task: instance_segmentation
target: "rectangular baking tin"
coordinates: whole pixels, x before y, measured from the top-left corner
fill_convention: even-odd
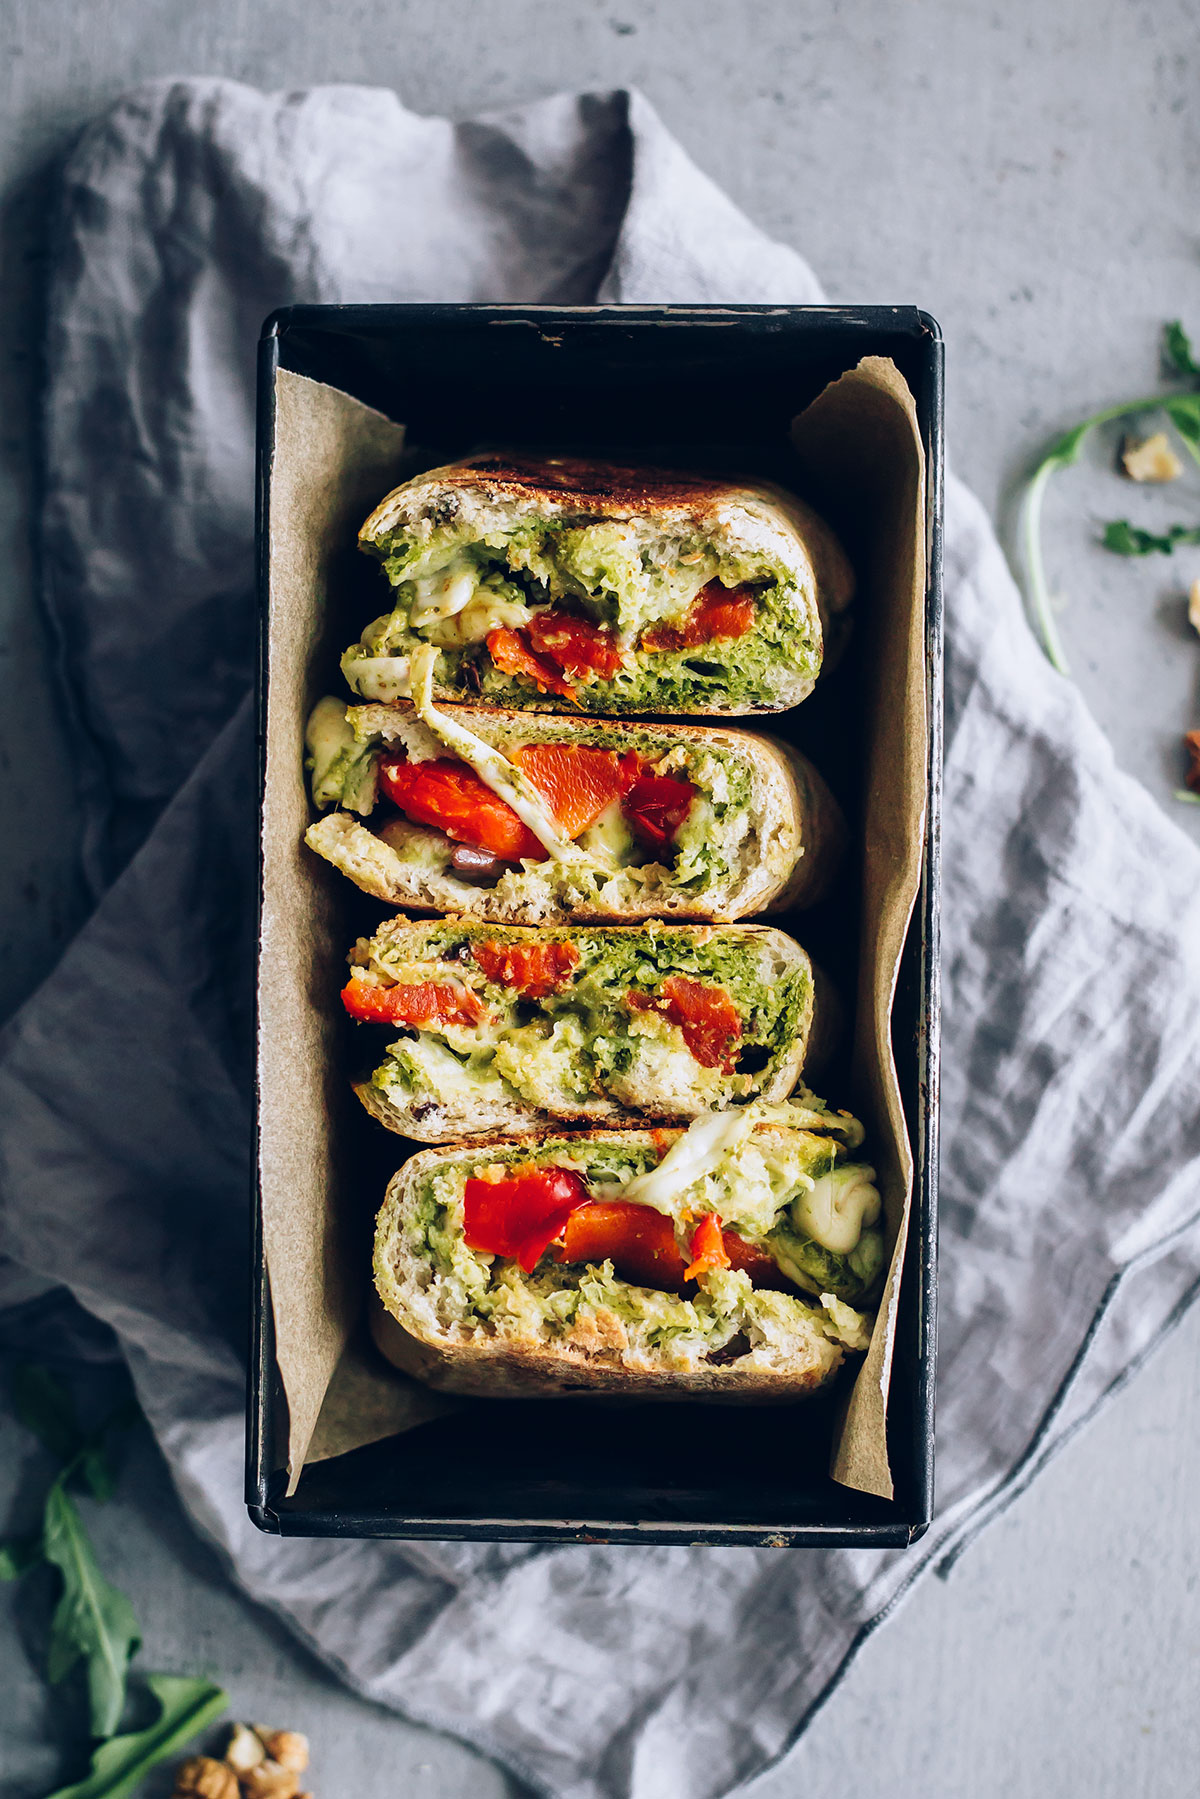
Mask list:
[[[928,471],[928,820],[921,893],[906,943],[894,1007],[893,1038],[915,1162],[915,1189],[898,1318],[888,1426],[895,1495],[888,1501],[839,1486],[827,1474],[835,1397],[819,1396],[798,1408],[611,1407],[572,1401],[472,1401],[466,1411],[304,1469],[295,1494],[285,1498],[286,1405],[276,1367],[257,1178],[254,1198],[252,1334],[248,1413],[247,1505],[259,1528],[282,1535],[791,1546],[905,1546],[927,1529],[933,1502],[939,1000],[938,887],[942,736],[941,534],[943,361],[941,330],[929,316],[911,307],[597,307],[371,305],[292,307],[268,319],[260,342],[258,404],[258,604],[264,627],[268,602],[267,552],[276,371],[288,370],[337,387],[409,426],[409,436],[448,460],[481,442],[653,453],[669,417],[671,442],[731,447],[729,467],[748,472],[757,435],[775,433],[833,379],[868,355],[892,358],[914,394]],[[819,725],[820,689],[793,717]],[[266,693],[264,669],[260,689],[260,763]]]

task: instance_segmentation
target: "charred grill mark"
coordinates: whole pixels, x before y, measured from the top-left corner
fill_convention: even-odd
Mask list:
[[[661,469],[637,468],[573,458],[525,458],[518,454],[495,452],[448,471],[443,480],[463,487],[483,482],[497,492],[517,495],[541,492],[573,498],[587,509],[615,508],[635,511],[643,507],[702,506],[728,490],[728,483],[702,476]],[[435,504],[440,508],[448,502],[441,498]]]

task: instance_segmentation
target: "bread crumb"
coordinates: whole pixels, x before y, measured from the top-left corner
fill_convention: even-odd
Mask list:
[[[308,1767],[309,1749],[307,1737],[294,1731],[275,1731],[262,1726],[251,1728],[240,1722],[234,1724],[223,1761],[204,1756],[190,1758],[176,1771],[174,1799],[313,1799],[311,1792],[300,1793],[300,1774]]]

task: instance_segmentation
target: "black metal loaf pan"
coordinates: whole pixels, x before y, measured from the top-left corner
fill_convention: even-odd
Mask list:
[[[247,1504],[259,1528],[287,1535],[801,1546],[905,1546],[922,1534],[932,1514],[938,1101],[938,872],[942,697],[941,511],[942,451],[942,343],[937,324],[913,307],[682,307],[298,306],[272,316],[259,343],[259,609],[266,620],[276,371],[287,370],[339,388],[404,424],[427,466],[487,443],[690,463],[787,479],[787,425],[828,382],[869,355],[892,358],[914,394],[928,469],[927,607],[928,801],[922,887],[906,943],[893,1015],[893,1036],[915,1167],[915,1187],[896,1338],[888,1428],[895,1497],[886,1501],[836,1484],[828,1474],[831,1438],[844,1387],[788,1408],[594,1405],[584,1401],[467,1401],[457,1414],[306,1468],[292,1497],[285,1497],[285,1404],[274,1359],[272,1314],[256,1183]],[[855,822],[861,789],[854,725],[859,644],[802,708],[769,721],[743,721],[793,737],[820,767]],[[782,920],[852,996],[856,908],[854,866],[836,895],[814,911]],[[369,1281],[368,1219],[405,1147],[364,1119],[361,1125],[361,1278],[364,1300]],[[345,944],[381,911],[344,882]],[[839,1068],[820,1083],[833,1103],[849,1104]],[[854,519],[833,517],[853,555]]]

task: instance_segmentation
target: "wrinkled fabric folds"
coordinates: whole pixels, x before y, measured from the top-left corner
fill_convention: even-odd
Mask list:
[[[909,1553],[314,1543],[259,1536],[242,1504],[243,1246],[248,1219],[254,768],[252,705],[253,355],[263,316],[289,302],[396,300],[819,301],[819,285],[796,253],[765,238],[693,165],[636,93],[566,96],[464,124],[416,117],[385,91],[344,87],[271,95],[213,79],[141,87],[85,132],[63,172],[50,301],[43,548],[46,598],[84,764],[87,870],[98,905],[60,965],[6,1031],[0,1057],[0,1246],[31,1278],[60,1282],[116,1332],[186,1507],[241,1583],[364,1694],[466,1738],[557,1799],[716,1799],[782,1753],[877,1617],[927,1568],[956,1551],[1148,1352],[1200,1282],[1200,856],[1114,760],[1075,690],[1040,657],[986,516],[961,485],[949,483],[946,527],[947,711],[943,925],[945,988],[938,1521]]]

